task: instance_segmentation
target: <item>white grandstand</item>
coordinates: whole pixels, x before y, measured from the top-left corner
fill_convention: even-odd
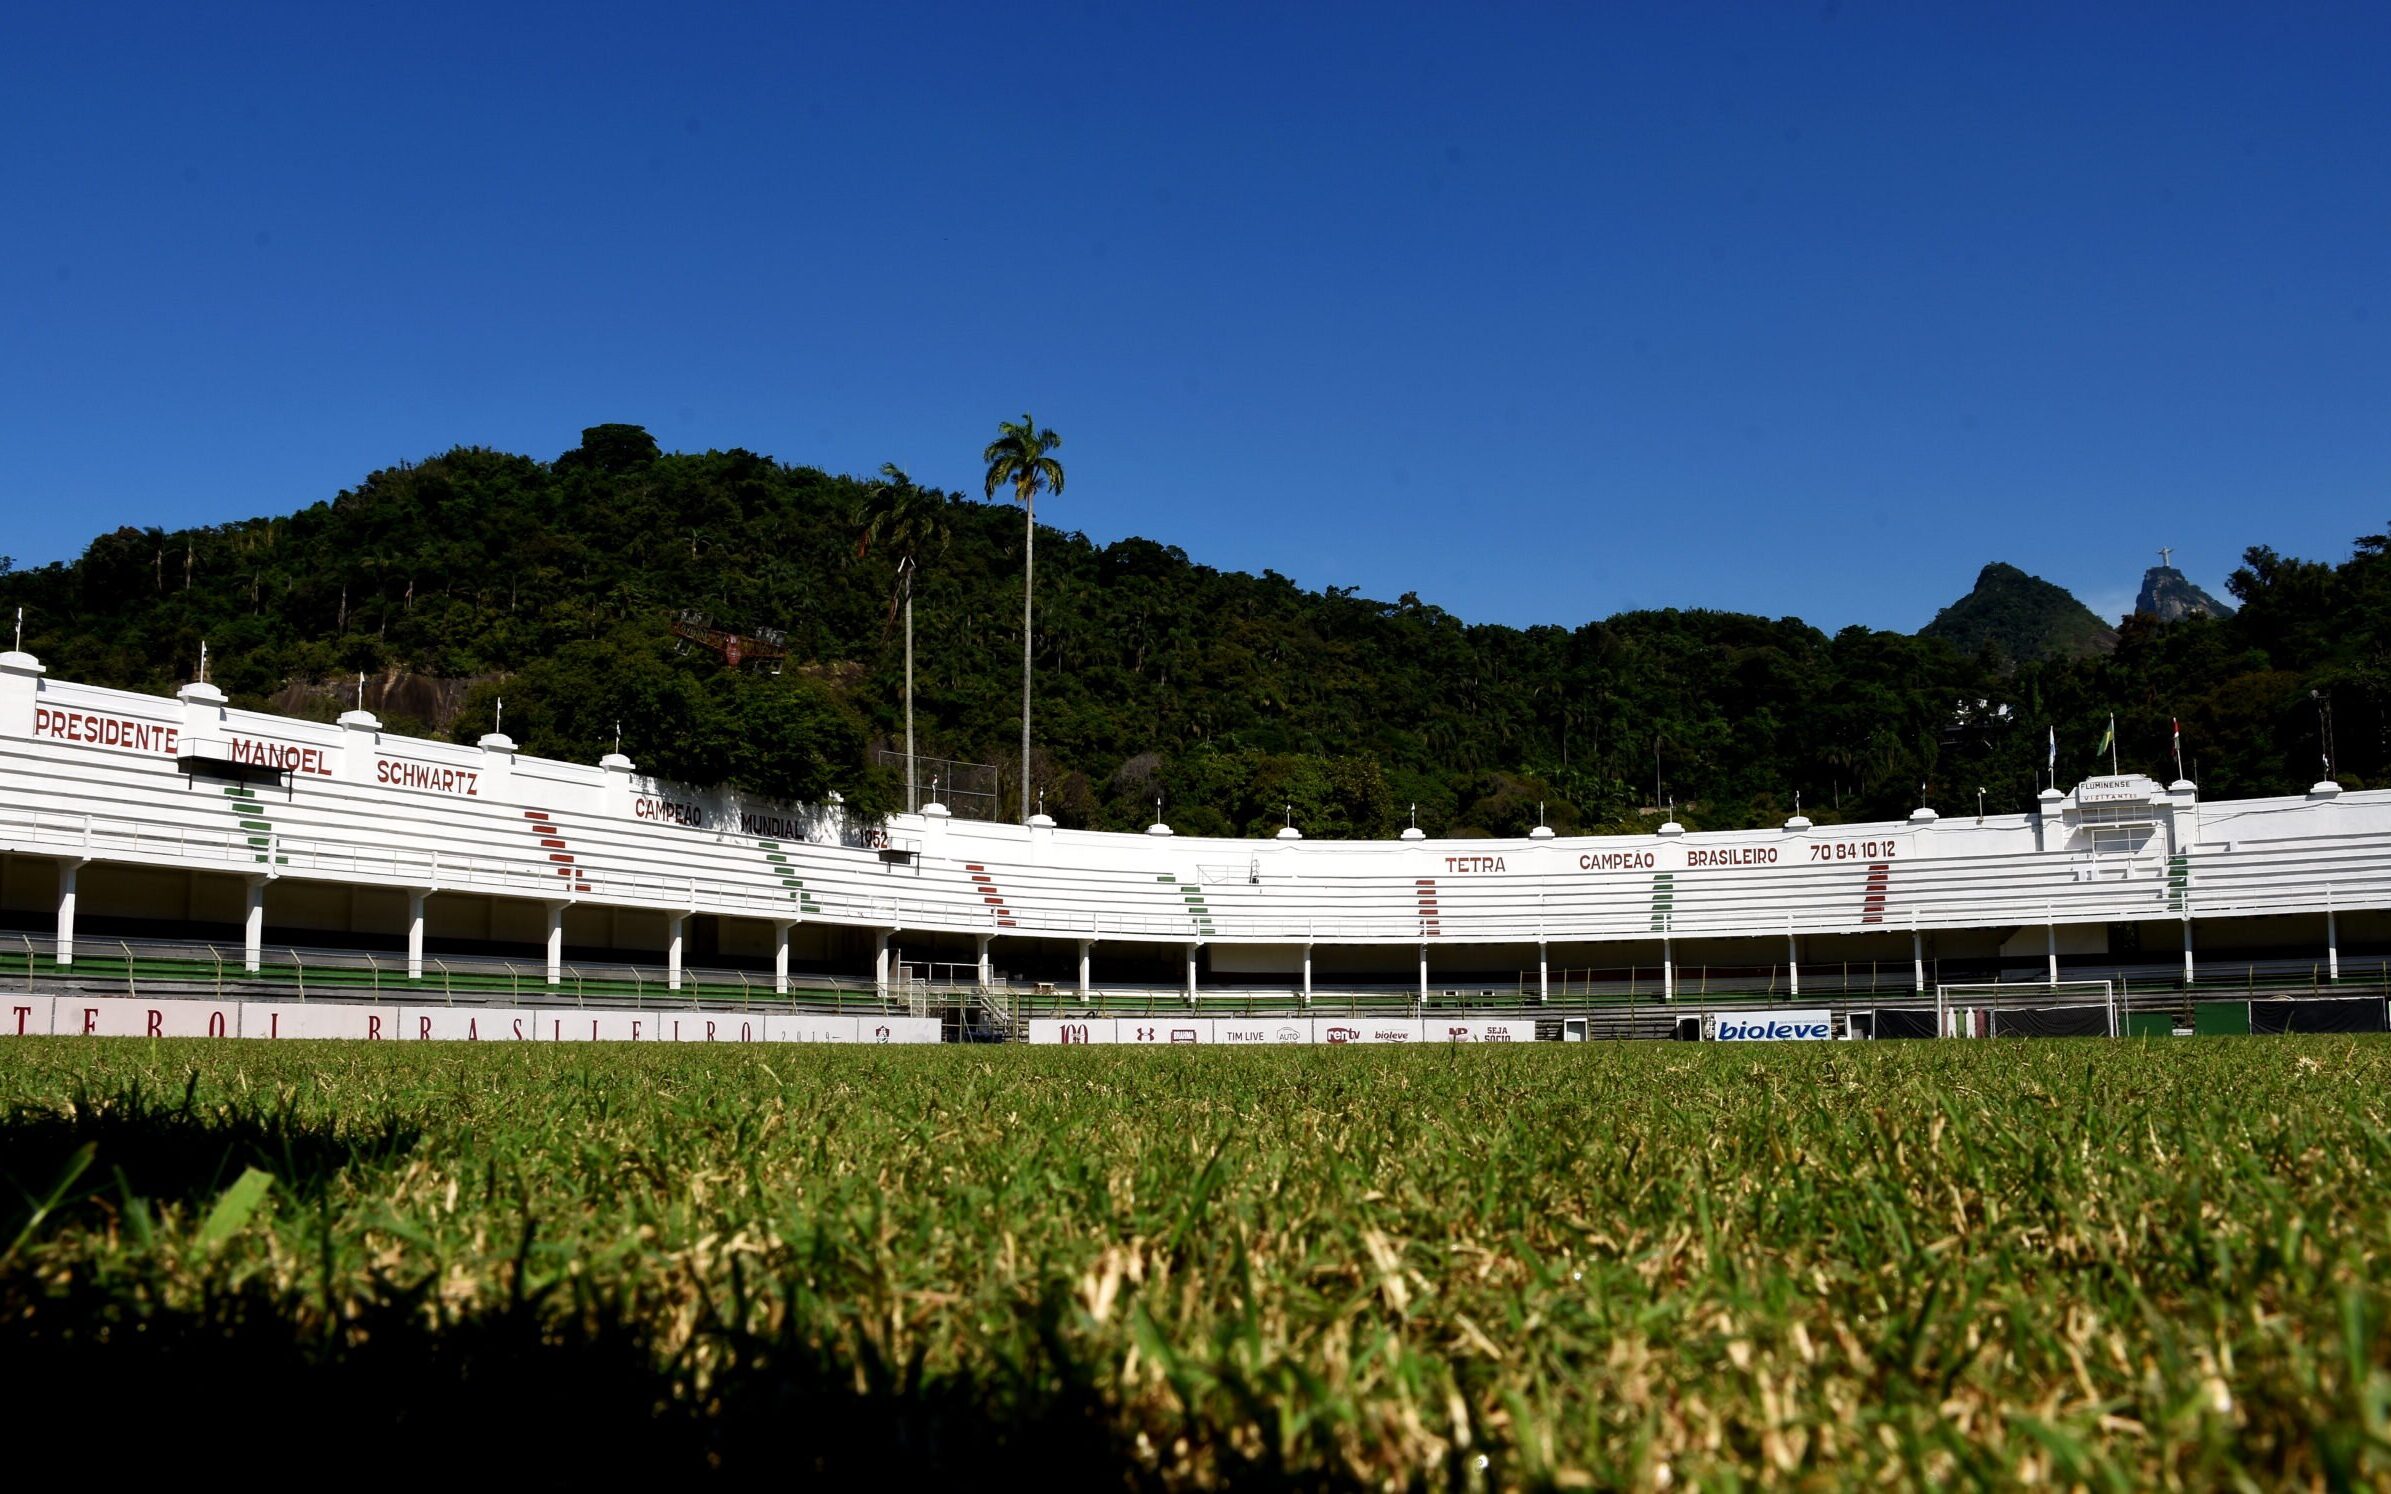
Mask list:
[[[496,734],[473,746],[397,736],[361,710],[327,724],[235,710],[205,682],[163,698],[55,680],[28,654],[0,654],[0,912],[15,931],[0,948],[0,981],[22,964],[24,988],[254,998],[300,996],[547,1006],[735,1004],[749,1010],[943,1016],[948,1024],[1084,1037],[1090,1019],[1167,1014],[1175,1031],[1202,1013],[1248,1022],[1361,1023],[1585,1012],[1610,1030],[1672,1030],[1677,1014],[1735,1001],[1933,1004],[1937,988],[2115,981],[2123,1007],[2181,1005],[2223,983],[2253,993],[2377,987],[2391,943],[2391,796],[2318,784],[2302,796],[2202,804],[2192,784],[2118,775],[2043,794],[2031,814],[1943,817],[1923,807],[1903,822],[1694,834],[1473,841],[1312,842],[1097,833],[957,820],[935,805],[867,828],[842,814],[659,783],[616,754],[593,766],[528,757]]]

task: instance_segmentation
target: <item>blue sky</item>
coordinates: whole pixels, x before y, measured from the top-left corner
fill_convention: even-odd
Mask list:
[[[551,457],[601,420],[643,423],[670,449],[740,446],[840,471],[896,460],[924,481],[978,491],[980,446],[1024,408],[1064,434],[1069,490],[1041,514],[1101,540],[1145,533],[1211,564],[1425,597],[1473,620],[1574,624],[1630,606],[1710,606],[1911,630],[2002,558],[2121,611],[2158,544],[2214,591],[2249,543],[2335,559],[2391,510],[2391,6],[1829,5],[1362,6],[25,7],[0,52],[0,550],[26,563],[69,557],[105,527],[221,521],[323,500],[375,467],[476,443]]]

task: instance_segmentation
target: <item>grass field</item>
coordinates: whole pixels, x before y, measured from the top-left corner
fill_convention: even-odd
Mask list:
[[[93,1446],[107,1462],[525,1476],[542,1483],[660,1473],[881,1484],[1022,1477],[1060,1485],[1680,1486],[2030,1481],[2112,1487],[2391,1483],[2391,1043],[2288,1038],[2109,1042],[1197,1052],[390,1046],[21,1040],[0,1048],[0,1168],[12,1180],[0,1239],[0,1409],[17,1439]]]

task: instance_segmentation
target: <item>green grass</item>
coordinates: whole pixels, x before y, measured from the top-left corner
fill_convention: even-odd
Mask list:
[[[354,1473],[521,1473],[541,1481],[651,1474],[906,1485],[936,1477],[1054,1484],[1659,1487],[1957,1482],[2197,1488],[2391,1482],[2391,1045],[2374,1038],[1717,1048],[1663,1045],[1249,1052],[406,1046],[27,1040],[0,1047],[0,1168],[12,1180],[0,1233],[0,1377],[19,1438],[100,1439],[113,1469],[238,1433],[244,1460]]]

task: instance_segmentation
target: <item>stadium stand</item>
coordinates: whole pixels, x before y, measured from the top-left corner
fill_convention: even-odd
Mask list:
[[[206,682],[162,698],[51,679],[33,657],[0,656],[0,980],[33,989],[493,1002],[941,1014],[952,1032],[1024,1037],[1033,1021],[1198,1012],[1226,1019],[1584,1014],[1587,1036],[1674,1033],[1686,1012],[1774,1004],[1876,1014],[1860,1027],[1888,1037],[1946,984],[2015,987],[1985,1031],[2037,1029],[2010,1007],[2065,1004],[2066,984],[2108,980],[2126,1024],[2215,1031],[2238,1000],[2242,1026],[2267,1030],[2282,996],[2290,1031],[2359,1018],[2308,1002],[2364,995],[2379,1028],[2391,971],[2391,794],[2318,785],[2302,796],[2203,804],[2192,784],[2120,775],[2042,793],[2030,813],[1819,826],[1799,817],[1768,831],[1498,841],[1260,841],[1101,833],[959,820],[939,806],[867,824],[837,804],[793,806],[655,780],[618,753],[592,766],[532,758],[495,733],[472,745],[399,736],[362,710],[325,723],[236,710]]]

